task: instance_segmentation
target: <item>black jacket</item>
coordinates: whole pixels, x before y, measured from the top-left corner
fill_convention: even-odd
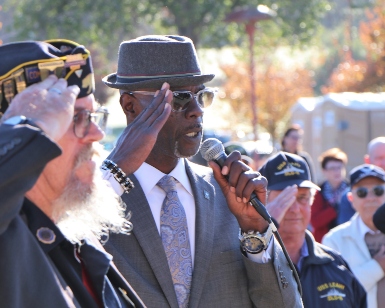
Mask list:
[[[94,307],[90,304],[83,305],[87,300],[88,294],[83,285],[75,286],[76,274],[79,269],[68,262],[69,258],[60,259],[59,253],[69,251],[61,249],[61,245],[71,245],[61,235],[59,230],[55,231],[57,237],[54,243],[55,247],[49,247],[38,240],[36,230],[42,227],[47,227],[54,231],[55,227],[49,219],[32,204],[29,211],[25,206],[24,194],[31,189],[47,163],[62,153],[59,147],[43,134],[39,129],[26,125],[18,125],[14,127],[7,125],[0,125],[0,308],[32,308],[39,307],[43,308]],[[129,301],[120,301],[124,296],[119,294],[116,287],[123,288],[136,307],[144,307],[143,303],[117,270],[103,249],[94,245],[86,245],[81,249],[80,256],[87,260],[93,256],[90,272],[94,276],[99,274],[99,281],[106,282],[103,278],[107,277],[113,288],[108,289],[111,293],[106,294],[107,288],[100,289],[95,285],[96,290],[105,301],[105,305],[109,307],[117,307],[110,300],[113,292],[119,296],[119,301],[129,307]],[[104,273],[100,274],[102,267],[95,267],[96,259],[107,264],[103,267]],[[73,279],[66,279],[72,274]]]
[[[304,260],[299,274],[303,290],[303,300],[305,308],[346,307],[362,308],[367,307],[366,300],[366,292],[351,271],[346,261],[335,251],[315,241],[311,233],[307,231],[305,237],[308,247],[309,255]]]

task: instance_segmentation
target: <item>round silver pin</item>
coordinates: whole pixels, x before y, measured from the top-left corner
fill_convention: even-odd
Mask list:
[[[55,241],[56,237],[55,233],[51,230],[51,229],[44,227],[37,229],[36,235],[39,241],[45,244],[51,244]]]

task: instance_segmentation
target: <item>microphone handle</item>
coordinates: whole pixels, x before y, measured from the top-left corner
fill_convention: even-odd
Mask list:
[[[249,201],[250,203],[259,214],[271,225],[272,221],[271,217],[262,202],[258,199],[257,195],[253,192]],[[222,168],[227,157],[227,156],[223,151],[218,157],[213,160]],[[228,176],[225,177],[228,179]]]

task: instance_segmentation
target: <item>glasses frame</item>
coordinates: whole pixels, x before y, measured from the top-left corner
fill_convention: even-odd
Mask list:
[[[218,91],[218,90],[214,88],[205,88],[196,93],[194,93],[190,91],[177,91],[179,90],[172,91],[173,95],[173,99],[171,103],[172,111],[175,112],[181,112],[186,111],[188,107],[191,101],[193,97],[202,109],[206,109],[210,107],[212,104],[212,102],[209,106],[205,107],[200,104],[198,97],[203,93],[207,92],[213,94],[213,100],[212,98],[213,102]],[[179,110],[174,110],[173,105],[174,101],[178,94],[190,94],[190,98],[188,102],[183,109]],[[123,92],[135,97],[134,93],[135,94],[139,94],[149,96],[154,96],[156,92],[146,91],[131,91],[127,92]]]
[[[91,110],[85,109],[79,110],[73,117],[73,131],[76,137],[80,139],[85,138],[87,135],[89,131],[91,124],[91,122],[93,122],[103,131],[105,131],[107,123],[109,113],[107,108],[103,106],[101,106],[94,112],[89,111]],[[81,113],[85,113],[86,115],[85,119],[87,119],[87,122],[84,126],[84,119],[82,123],[77,123],[79,116]],[[100,114],[101,116],[102,122],[96,122],[97,118]],[[79,130],[83,131],[83,134],[77,134],[79,133],[78,129]]]
[[[364,199],[368,196],[369,192],[369,188],[365,187],[360,187],[353,190],[352,190],[358,198],[363,199]],[[385,185],[383,184],[381,185],[377,185],[371,188],[371,193],[376,197],[380,197],[384,195],[385,191]],[[376,189],[378,189],[381,188],[381,190],[377,192],[376,193]],[[358,191],[362,191],[363,194],[359,194]]]

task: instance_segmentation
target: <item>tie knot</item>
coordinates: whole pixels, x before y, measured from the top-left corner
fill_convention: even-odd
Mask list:
[[[174,192],[176,192],[176,181],[172,176],[166,175],[165,176],[161,178],[157,184],[159,187],[163,189],[166,193],[167,194]]]

